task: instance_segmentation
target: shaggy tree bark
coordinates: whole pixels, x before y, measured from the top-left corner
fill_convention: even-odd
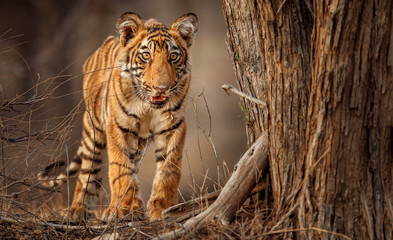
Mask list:
[[[272,220],[266,223],[266,231],[293,227],[307,230],[294,233],[286,233],[286,238],[331,239],[334,233],[344,234],[353,239],[393,239],[393,189],[392,185],[393,151],[393,53],[392,4],[391,0],[365,1],[334,0],[330,1],[279,1],[223,0],[223,10],[228,29],[228,46],[241,90],[267,103],[266,109],[244,99],[244,111],[247,116],[247,130],[248,140],[251,144],[261,132],[267,131],[269,147],[269,167],[273,209]]]
[[[289,1],[282,6],[276,1],[268,1],[255,3],[251,1],[229,1],[223,1],[223,11],[226,18],[228,30],[228,46],[233,59],[236,74],[241,90],[257,98],[267,102],[267,112],[259,106],[248,101],[244,101],[246,110],[251,109],[248,119],[247,128],[248,141],[253,142],[257,134],[264,131],[268,131],[269,145],[269,162],[271,177],[273,182],[272,189],[275,210],[283,209],[295,194],[298,186],[302,183],[304,164],[301,160],[305,154],[306,132],[306,122],[308,99],[311,80],[310,57],[310,52],[312,25],[312,19],[310,11],[304,1]]]

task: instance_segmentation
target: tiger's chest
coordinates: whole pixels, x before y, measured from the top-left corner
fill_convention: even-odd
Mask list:
[[[124,106],[124,109],[111,105],[112,107],[109,112],[109,118],[113,118],[112,122],[116,122],[120,126],[122,126],[129,130],[142,139],[147,139],[152,138],[156,135],[161,133],[172,127],[180,120],[184,118],[184,111],[171,112],[160,109],[149,108],[147,104],[138,101]]]
[[[140,129],[139,134],[141,134],[141,136],[148,137],[152,137],[161,131],[171,126],[174,119],[174,117],[169,113],[164,113],[161,111],[156,109],[152,109],[148,111],[147,111],[145,115],[141,118],[140,125]]]

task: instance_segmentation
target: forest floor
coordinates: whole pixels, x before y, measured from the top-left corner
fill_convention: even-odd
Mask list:
[[[12,218],[8,217],[0,217],[0,239],[94,239],[151,239],[155,238],[159,239],[162,234],[181,228],[183,223],[190,217],[183,217],[188,213],[184,212],[174,217],[166,218],[168,219],[153,222],[143,221],[121,221],[116,224],[107,225],[98,220],[91,220],[66,223],[67,222],[56,220],[47,220],[43,221],[36,218],[28,217],[24,214],[13,215]],[[266,206],[263,200],[254,201],[251,197],[238,211],[230,226],[225,226],[214,220],[201,230],[197,232],[191,232],[179,237],[179,239],[267,239],[263,235],[263,223],[268,217],[268,211],[262,207]]]

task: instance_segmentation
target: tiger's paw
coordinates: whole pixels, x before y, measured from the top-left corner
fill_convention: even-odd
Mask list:
[[[120,220],[122,219],[134,221],[142,221],[146,219],[145,213],[144,212],[142,208],[136,210],[132,210],[131,208],[122,207],[117,210],[117,219]],[[103,222],[110,222],[116,215],[116,206],[110,206],[106,209],[105,209],[101,218]]]
[[[150,200],[147,205],[149,219],[152,223],[152,221],[160,220],[162,215],[162,211],[166,209],[161,206],[163,205],[162,201],[156,200]]]
[[[153,208],[154,209],[150,209],[149,212],[149,221],[151,222],[156,221],[161,219],[163,209],[159,209]]]

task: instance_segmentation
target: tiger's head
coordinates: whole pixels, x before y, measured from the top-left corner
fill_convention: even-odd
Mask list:
[[[146,101],[156,108],[161,108],[168,102],[174,102],[179,101],[184,98],[189,86],[190,78],[189,49],[193,42],[193,38],[199,27],[198,17],[192,13],[186,14],[180,17],[168,28],[153,18],[145,22],[135,13],[126,12],[118,20],[116,27],[120,35],[120,41],[122,48],[119,59],[119,65],[122,77],[130,81],[137,96],[143,100]]]

